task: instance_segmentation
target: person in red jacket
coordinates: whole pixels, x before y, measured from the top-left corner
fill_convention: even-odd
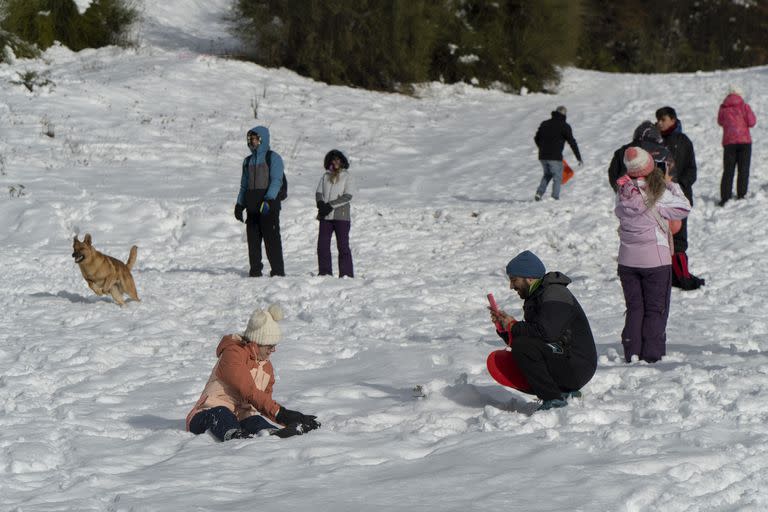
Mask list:
[[[736,190],[738,199],[743,199],[747,195],[752,141],[749,130],[756,125],[756,117],[750,107],[743,99],[743,91],[737,86],[731,86],[728,94],[719,108],[718,117],[718,123],[723,129],[722,143],[723,147],[723,173],[721,183],[721,199],[718,206],[723,206],[731,198],[735,170],[738,166],[738,174]]]
[[[272,391],[275,380],[273,367],[269,359],[282,337],[278,322],[283,319],[282,309],[277,305],[272,305],[265,311],[258,309],[254,311],[243,334],[231,334],[223,337],[216,350],[218,360],[199,399],[187,416],[186,421],[187,430],[197,435],[208,431],[220,441],[250,437],[262,431],[282,437],[297,435],[319,428],[320,424],[314,415],[307,415],[287,409],[272,399]],[[281,430],[272,421],[285,425]]]

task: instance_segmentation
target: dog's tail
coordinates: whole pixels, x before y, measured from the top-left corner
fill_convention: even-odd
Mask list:
[[[130,271],[136,260],[137,256],[137,245],[136,247],[135,245],[131,247],[129,257],[126,263],[126,265]]]

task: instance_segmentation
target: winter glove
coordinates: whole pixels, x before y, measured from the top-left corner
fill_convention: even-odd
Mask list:
[[[244,208],[241,204],[236,204],[235,206],[234,215],[237,221],[244,222],[243,215]]]
[[[327,202],[323,202],[319,207],[318,205],[318,214],[320,218],[324,218],[333,211],[333,207],[328,203]]]
[[[583,167],[584,163],[583,160],[578,160],[578,167]]]
[[[276,421],[281,424],[286,425],[294,424],[298,423],[302,423],[304,415],[297,411],[293,411],[282,406],[275,417]]]
[[[268,215],[270,211],[269,203],[265,200],[261,204],[259,208],[259,212],[263,215]]]
[[[282,407],[275,418],[277,422],[286,425],[301,424],[302,430],[304,433],[318,428],[322,425],[316,420],[316,416],[312,415],[305,415],[297,411],[293,411]]]
[[[620,189],[623,185],[631,181],[631,178],[627,173],[616,180],[616,183]]]
[[[321,423],[315,419],[318,418],[314,415],[303,415],[303,419],[301,423],[302,423],[303,432],[308,432],[320,428]]]

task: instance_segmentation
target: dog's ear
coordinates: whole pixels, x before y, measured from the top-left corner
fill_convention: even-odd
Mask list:
[[[92,245],[92,239],[90,233],[86,233],[83,242],[87,245]]]
[[[78,237],[76,234],[73,238],[73,243],[79,243]]]

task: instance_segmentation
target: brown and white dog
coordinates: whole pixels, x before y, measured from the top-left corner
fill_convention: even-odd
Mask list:
[[[82,242],[75,236],[73,242],[73,251],[72,255],[89,287],[98,295],[110,294],[116,303],[122,307],[125,303],[122,295],[127,293],[132,300],[140,301],[130,269],[136,261],[137,251],[137,246],[131,246],[128,262],[124,263],[113,257],[103,254],[95,249],[92,245],[91,235],[87,232]]]

